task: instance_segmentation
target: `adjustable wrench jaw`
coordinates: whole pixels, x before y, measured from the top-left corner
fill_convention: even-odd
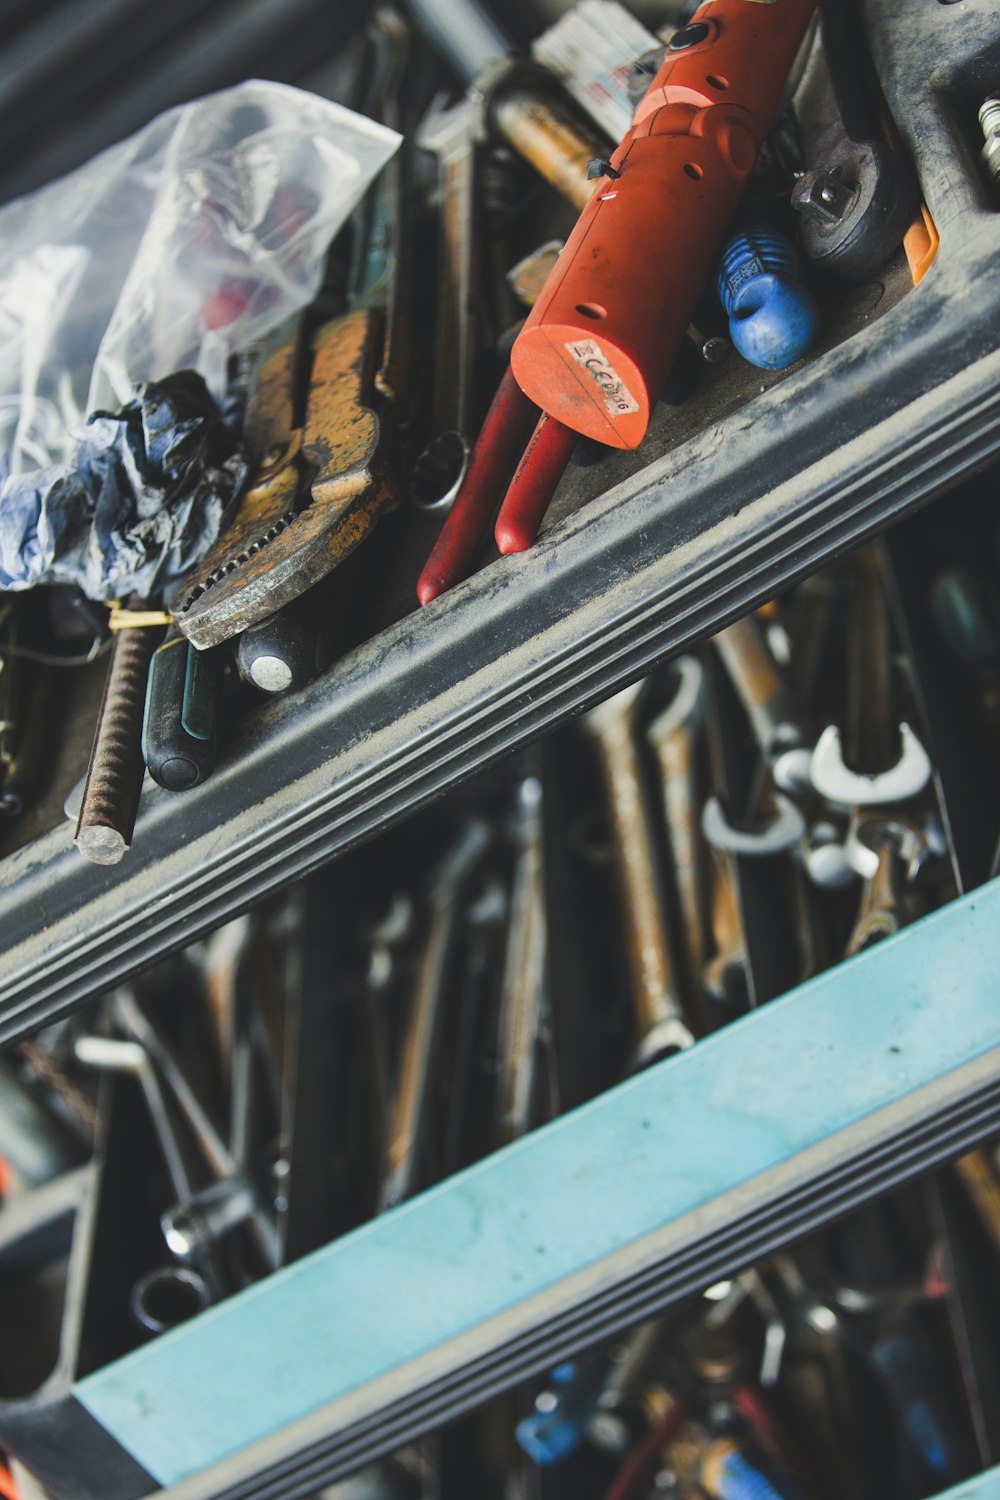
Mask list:
[[[381,348],[378,315],[363,307],[328,324],[315,335],[304,421],[294,427],[296,364],[292,343],[280,350],[262,371],[259,401],[255,398],[248,417],[248,444],[260,454],[258,466],[226,532],[168,602],[181,631],[199,649],[218,645],[274,614],[331,571],[361,543],[396,499],[387,460],[385,427],[374,407],[372,372]]]

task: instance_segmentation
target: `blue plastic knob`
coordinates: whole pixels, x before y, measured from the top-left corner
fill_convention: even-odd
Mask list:
[[[801,262],[791,242],[779,232],[755,224],[741,226],[725,245],[717,277],[718,294],[730,321],[730,337],[735,348],[750,364],[767,369],[784,369],[800,359],[814,343],[820,328],[819,306],[804,282]]]
[[[583,1441],[588,1423],[593,1415],[607,1372],[607,1357],[601,1352],[588,1354],[578,1361],[566,1361],[550,1373],[551,1388],[545,1393],[543,1409],[537,1410],[516,1425],[516,1439],[523,1452],[537,1465],[545,1467],[558,1463],[574,1452]]]

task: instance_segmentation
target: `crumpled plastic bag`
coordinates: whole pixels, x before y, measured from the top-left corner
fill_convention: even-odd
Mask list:
[[[116,414],[96,413],[76,433],[76,445],[68,463],[36,475],[13,476],[5,487],[0,512],[0,588],[29,587],[41,581],[75,583],[93,598],[125,597],[134,592],[151,599],[188,571],[215,539],[247,476],[247,463],[237,435],[223,420],[202,379],[188,370],[139,387],[136,398]]]
[[[98,422],[81,428],[87,414],[129,406],[138,388],[187,368],[199,372],[216,402],[223,400],[229,356],[258,342],[312,300],[321,282],[328,246],[401,140],[397,134],[340,106],[286,85],[254,81],[176,108],[66,177],[0,210],[0,587],[19,589],[57,576],[79,582],[93,598],[141,588],[114,559],[114,543],[133,534],[136,516],[151,540],[153,509],[178,498],[176,487],[144,489],[125,459],[120,435],[111,438]],[[183,558],[197,560],[189,544],[200,526],[183,506],[173,533],[161,521],[164,579]],[[60,538],[79,537],[79,527],[68,525],[72,467],[84,466],[76,492],[104,531],[59,556]],[[111,474],[141,487],[123,491],[121,525],[111,521]],[[212,543],[225,506],[209,504],[200,531],[203,552]],[[99,578],[93,559],[105,555],[110,572]],[[12,549],[19,533],[25,556],[20,564]],[[106,479],[95,490],[95,474],[102,464]],[[35,528],[25,527],[34,506]]]

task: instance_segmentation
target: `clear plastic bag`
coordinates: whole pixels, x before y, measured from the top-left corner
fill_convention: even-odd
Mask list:
[[[71,432],[90,411],[114,409],[131,400],[137,386],[183,368],[196,368],[217,400],[222,396],[228,355],[260,338],[310,300],[319,286],[328,245],[400,141],[395,133],[334,103],[285,85],[254,81],[173,109],[70,175],[0,210],[0,478],[65,462],[73,446]]]
[[[212,543],[224,518],[236,471],[231,464],[206,487],[192,465],[168,483],[143,447],[147,404],[162,415],[163,399],[151,383],[193,368],[221,402],[230,354],[255,343],[311,300],[320,286],[328,245],[401,140],[394,132],[316,96],[276,83],[250,82],[170,111],[63,179],[0,210],[0,588],[19,589],[54,580],[77,582],[93,598],[162,585]],[[83,418],[126,407],[139,395],[142,403],[129,421]]]

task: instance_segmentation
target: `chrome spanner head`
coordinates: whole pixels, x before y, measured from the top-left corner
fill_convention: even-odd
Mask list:
[[[728,821],[718,797],[712,796],[706,801],[702,815],[702,831],[705,838],[716,850],[735,855],[760,856],[776,855],[797,847],[806,834],[806,822],[800,808],[781,792],[774,792],[776,814],[769,823],[757,830],[734,829]]]
[[[820,735],[810,760],[810,780],[815,790],[829,802],[849,807],[858,806],[890,805],[908,800],[923,790],[931,777],[932,769],[930,758],[916,734],[906,722],[900,722],[901,755],[895,765],[886,771],[870,775],[851,771],[844,762],[841,734],[838,726],[830,725]]]

